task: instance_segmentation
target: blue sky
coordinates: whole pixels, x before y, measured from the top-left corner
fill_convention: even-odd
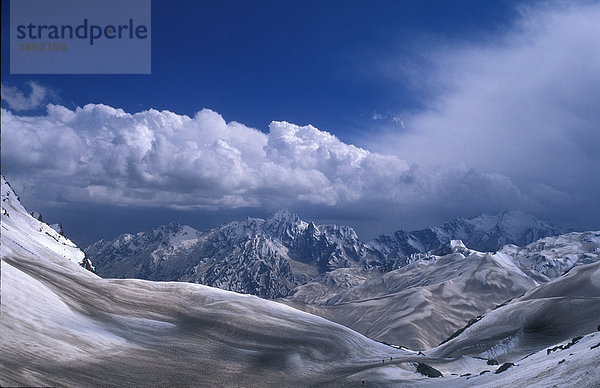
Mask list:
[[[380,233],[440,224],[452,218],[513,209],[525,211],[559,224],[582,229],[600,228],[599,132],[600,63],[599,1],[379,1],[272,2],[260,1],[156,1],[152,1],[152,75],[9,75],[7,2],[2,2],[2,170],[29,208],[40,210],[51,221],[64,223],[66,232],[81,242],[142,230],[174,219],[202,229],[245,216],[265,216],[280,207],[287,207],[309,220],[347,224],[355,227],[363,239]]]
[[[72,108],[90,103],[101,103],[135,112],[151,108],[191,115],[203,108],[210,108],[222,114],[228,121],[234,120],[265,131],[271,120],[284,120],[300,124],[311,124],[346,138],[372,118],[373,113],[388,114],[421,106],[421,97],[413,90],[404,89],[381,74],[377,67],[399,54],[412,55],[414,43],[429,36],[472,40],[482,38],[506,27],[514,13],[514,2],[496,1],[380,1],[376,5],[364,1],[165,1],[153,0],[152,5],[152,75],[10,75],[8,63],[8,13],[3,9],[2,79],[4,84],[26,89],[26,82],[33,80],[54,92],[53,101]]]

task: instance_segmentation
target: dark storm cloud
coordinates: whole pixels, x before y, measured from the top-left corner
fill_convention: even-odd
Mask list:
[[[404,60],[388,68],[388,74],[402,79],[410,74],[413,86],[425,92],[429,101],[427,109],[416,113],[402,115],[407,129],[400,131],[395,127],[368,143],[370,149],[395,154],[430,171],[461,166],[482,173],[496,174],[510,180],[526,200],[513,204],[556,220],[597,227],[600,216],[600,91],[600,4],[596,2],[551,2],[520,8],[520,19],[502,34],[482,43],[437,41],[418,54],[418,67]],[[464,202],[464,211],[476,212],[480,207],[476,204]]]

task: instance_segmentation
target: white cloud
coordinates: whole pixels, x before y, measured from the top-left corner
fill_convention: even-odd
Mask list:
[[[28,83],[31,91],[27,97],[21,90],[16,87],[8,86],[2,84],[0,89],[1,91],[1,98],[10,108],[17,111],[30,110],[41,107],[48,94],[46,88],[32,81]]]
[[[423,174],[417,166],[410,166],[399,157],[375,153],[342,142],[336,137],[310,125],[302,127],[285,122],[272,122],[267,134],[235,122],[227,123],[218,113],[204,109],[191,118],[164,111],[151,110],[133,114],[104,105],[87,105],[72,111],[62,106],[48,105],[46,116],[38,117],[18,116],[6,110],[2,111],[3,171],[30,197],[61,203],[75,202],[169,207],[176,208],[229,208],[252,206],[270,209],[280,207],[323,206],[341,209],[359,206],[375,207],[389,213],[388,207],[425,207],[444,200],[451,208],[464,200],[483,204],[523,200],[509,180],[492,175],[482,175],[466,169],[450,171],[431,176]]]

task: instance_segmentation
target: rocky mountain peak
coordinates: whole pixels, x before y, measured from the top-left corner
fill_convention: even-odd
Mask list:
[[[275,238],[285,241],[292,240],[298,237],[298,235],[305,231],[308,227],[308,223],[300,219],[300,217],[295,213],[290,212],[288,209],[280,209],[265,220],[263,228],[265,233]]]
[[[546,236],[557,231],[532,216],[517,212],[507,212],[497,215],[481,215],[477,217],[455,219],[441,226],[410,232],[400,231],[382,236],[369,243],[362,242],[351,227],[332,224],[320,225],[302,220],[297,214],[282,208],[266,219],[252,218],[232,222],[202,233],[190,227],[175,223],[156,228],[152,232],[121,236],[112,242],[99,242],[85,249],[99,269],[99,275],[114,277],[139,277],[154,280],[170,280],[191,281],[271,298],[284,296],[298,284],[303,284],[317,276],[340,268],[362,268],[384,272],[404,267],[428,253],[443,255],[453,253],[469,254],[470,250],[495,251],[508,242],[524,246],[538,236]],[[265,282],[262,288],[258,279]]]
[[[432,251],[432,254],[440,256],[449,255],[449,254],[458,253],[462,254],[466,256],[470,254],[471,252],[464,244],[461,240],[451,240],[444,244],[436,250]]]

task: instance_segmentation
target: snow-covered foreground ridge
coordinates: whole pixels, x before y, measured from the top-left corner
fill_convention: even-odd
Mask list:
[[[1,188],[2,208],[1,212],[2,216],[2,234],[6,233],[10,230],[14,230],[15,233],[10,233],[11,239],[2,239],[3,244],[13,244],[28,250],[33,254],[44,254],[50,251],[62,257],[89,269],[93,269],[91,262],[87,259],[83,251],[77,247],[74,243],[57,231],[58,227],[49,225],[36,219],[23,207],[18,196],[3,176],[0,176]]]
[[[421,353],[398,349],[373,341],[341,325],[275,302],[196,284],[131,280],[103,279],[85,269],[67,253],[64,243],[38,231],[38,222],[23,209],[18,218],[11,215],[20,205],[15,195],[10,208],[2,198],[2,310],[0,316],[0,386],[124,386],[343,386],[364,385],[377,386],[529,386],[538,383],[543,386],[593,386],[600,378],[597,362],[600,356],[600,334],[596,333],[600,312],[600,263],[580,266],[552,281],[534,288],[522,297],[490,312],[440,347]],[[508,366],[493,365],[492,359],[516,364],[502,372]]]

